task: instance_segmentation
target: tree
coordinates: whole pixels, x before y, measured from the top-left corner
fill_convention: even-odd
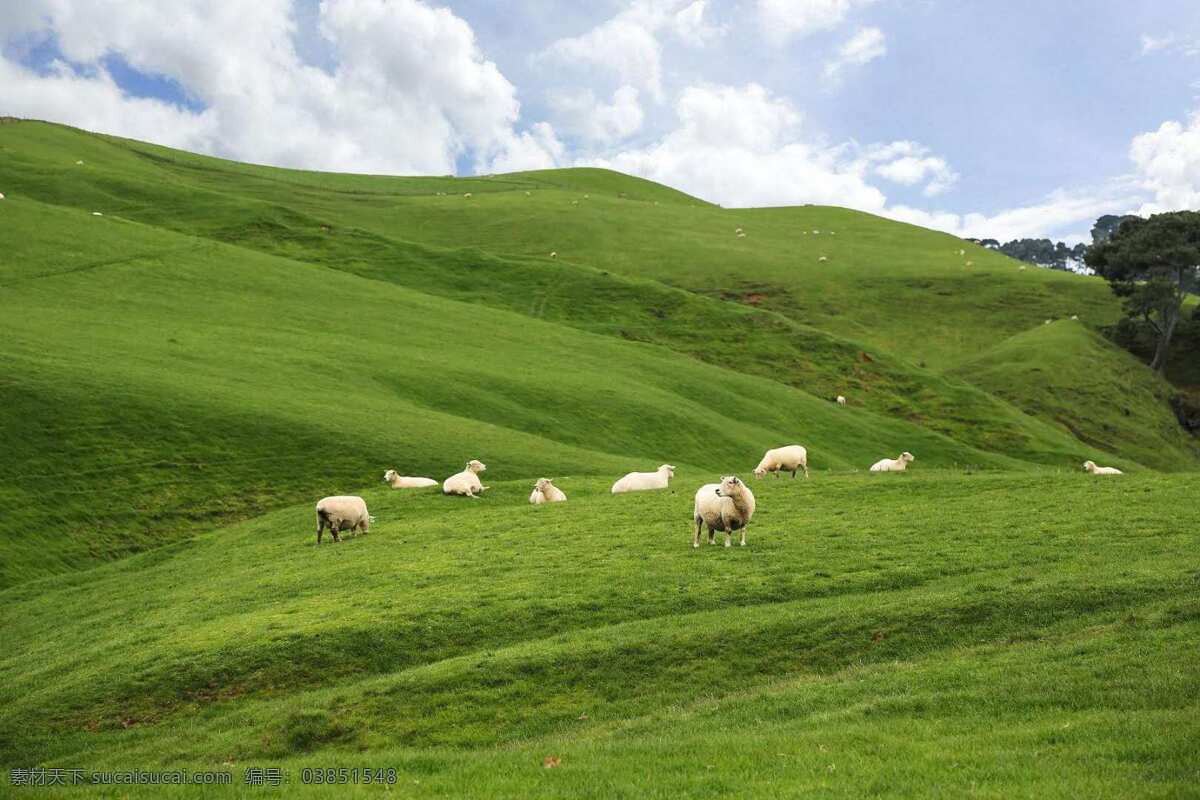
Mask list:
[[[1154,215],[1147,219],[1135,217],[1124,219],[1113,233],[1088,250],[1085,262],[1107,280],[1114,294],[1124,299],[1124,310],[1129,319],[1142,319],[1156,333],[1157,341],[1151,368],[1160,373],[1164,372],[1171,341],[1180,318],[1185,294],[1200,281],[1200,212],[1181,211]]]
[[[1131,215],[1104,215],[1099,217],[1091,230],[1093,245],[1097,245],[1102,243],[1111,237],[1119,227],[1121,223],[1128,219],[1135,219],[1138,217]]]

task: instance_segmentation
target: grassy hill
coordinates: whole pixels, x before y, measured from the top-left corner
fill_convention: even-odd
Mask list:
[[[1197,632],[1197,444],[1172,425],[1167,386],[1094,332],[1116,318],[1117,305],[1101,282],[1031,269],[948,236],[837,208],[725,210],[659,185],[602,170],[545,171],[472,178],[333,175],[239,164],[43,123],[0,123],[0,374],[0,633],[0,765],[233,769],[278,763],[294,773],[317,764],[397,765],[406,795],[637,797],[902,794],[1078,796],[1178,795],[1195,782],[1197,669],[1188,649]],[[761,504],[745,550],[687,548],[692,491],[724,472],[748,476],[765,447],[796,441],[810,447],[813,479],[753,482]],[[362,493],[379,520],[368,537],[315,549],[312,502],[333,493]],[[385,468],[443,478],[474,457],[489,464],[483,501],[387,490],[379,481]],[[680,467],[668,493],[613,497],[606,490],[617,475],[666,462]],[[525,500],[536,477],[559,476],[567,505],[532,509]],[[867,477],[866,465],[906,449],[918,455],[913,475]],[[1129,470],[1120,482],[1096,482],[1078,471],[1087,457]]]

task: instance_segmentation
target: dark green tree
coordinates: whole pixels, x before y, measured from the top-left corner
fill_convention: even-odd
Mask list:
[[[1086,256],[1086,263],[1107,280],[1113,292],[1124,300],[1124,309],[1128,319],[1142,319],[1155,333],[1157,340],[1151,367],[1159,373],[1164,372],[1172,337],[1179,322],[1186,293],[1196,285],[1200,271],[1200,212],[1181,211],[1154,215],[1146,219],[1135,217],[1124,219],[1112,234],[1090,248]]]

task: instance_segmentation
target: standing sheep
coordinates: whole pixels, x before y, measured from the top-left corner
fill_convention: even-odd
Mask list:
[[[466,465],[463,471],[449,477],[443,483],[443,493],[447,495],[461,495],[473,498],[477,498],[484,491],[489,488],[481,484],[478,474],[486,470],[487,466],[476,460],[470,460]]]
[[[778,479],[780,471],[790,471],[794,479],[798,470],[802,469],[807,479],[809,475],[806,448],[799,445],[791,445],[767,450],[754,472],[755,477],[761,479],[767,472],[773,472]]]
[[[535,505],[547,503],[562,502],[567,500],[566,494],[552,484],[552,479],[542,478],[538,479],[529,499],[530,503]]]
[[[845,396],[839,395],[836,398],[836,404],[844,408],[847,404],[847,400]]]
[[[746,528],[755,510],[755,498],[749,488],[735,476],[722,477],[720,484],[706,484],[697,491],[694,504],[693,519],[694,526],[693,547],[699,548],[701,529],[707,524],[709,545],[714,544],[715,531],[725,531],[725,547],[731,547],[731,533],[736,530],[741,530],[740,546],[746,546]]]
[[[439,485],[437,481],[430,478],[420,477],[400,476],[394,469],[389,469],[384,474],[383,481],[389,484],[393,489],[410,488],[421,488]]]
[[[671,465],[663,464],[654,472],[633,472],[626,475],[614,483],[611,490],[612,494],[649,490],[668,489],[669,481],[674,475],[675,467]]]
[[[357,496],[332,496],[321,499],[316,506],[317,530],[317,545],[321,544],[323,532],[328,527],[335,543],[340,541],[339,532],[343,530],[360,531],[365,535],[369,532],[370,517],[364,500]]]
[[[896,459],[883,459],[877,462],[870,467],[870,472],[902,472],[906,470],[908,464],[914,461],[915,457],[909,452],[905,451]]]
[[[1083,466],[1084,470],[1094,475],[1120,475],[1124,473],[1120,470],[1113,467],[1101,467],[1097,465],[1092,461],[1088,459]]]

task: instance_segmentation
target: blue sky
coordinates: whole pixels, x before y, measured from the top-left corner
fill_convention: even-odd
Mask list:
[[[261,0],[251,3],[110,4],[100,0],[10,0],[0,24],[0,113],[44,118],[248,161],[310,168],[385,173],[462,173],[594,164],[643,175],[727,205],[839,204],[971,236],[1049,236],[1077,241],[1099,213],[1152,212],[1200,205],[1200,4],[1192,0],[1051,3],[1016,0],[617,0],[591,3],[386,0]]]

